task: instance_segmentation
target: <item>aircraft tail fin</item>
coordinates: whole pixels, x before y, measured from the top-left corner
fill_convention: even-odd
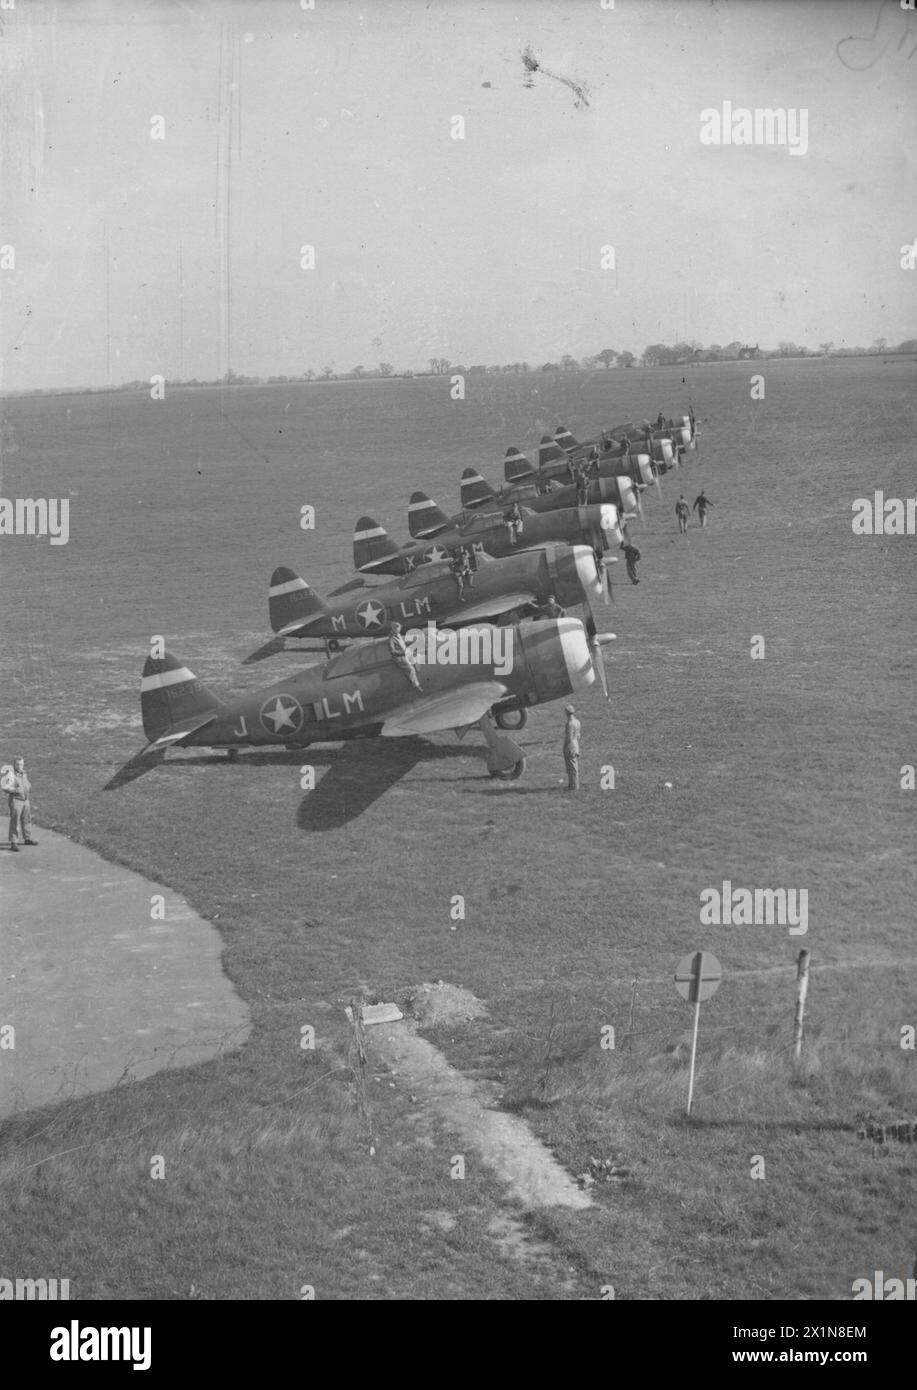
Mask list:
[[[475,468],[467,468],[462,472],[461,493],[461,504],[463,509],[473,510],[497,498],[496,492]]]
[[[141,680],[141,713],[144,732],[148,742],[145,752],[157,750],[182,741],[192,733],[215,720],[223,703],[174,655],[166,651],[162,657],[149,656],[144,664]]]
[[[286,567],[277,567],[271,577],[269,592],[269,615],[272,631],[280,636],[297,633],[328,615],[329,611],[323,600],[298,574]]]
[[[507,449],[504,460],[504,474],[507,482],[514,483],[534,477],[535,471],[528,459],[516,446]]]
[[[555,440],[562,450],[569,452],[582,447],[581,443],[572,434],[565,426],[559,425],[555,431]]]
[[[436,535],[449,527],[450,521],[434,501],[421,491],[416,491],[411,495],[409,507],[409,529],[411,537],[418,540],[425,540]]]
[[[354,568],[360,573],[378,573],[401,574],[404,570],[404,561],[399,547],[391,538],[385,529],[371,517],[363,515],[356,523],[353,539],[353,554]]]
[[[548,435],[544,435],[540,442],[538,452],[538,467],[542,468],[547,465],[558,462],[566,463],[567,457],[564,451],[555,440]]]

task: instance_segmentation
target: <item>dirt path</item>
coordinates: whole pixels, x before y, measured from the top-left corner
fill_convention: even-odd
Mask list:
[[[437,1115],[509,1187],[511,1195],[529,1209],[557,1206],[583,1210],[593,1204],[520,1118],[489,1108],[479,1088],[452,1067],[434,1045],[416,1035],[414,1024],[406,1020],[398,1023],[382,1024],[367,1029],[367,1044],[371,1053],[383,1060],[395,1076],[405,1080],[422,1105],[422,1113]]]

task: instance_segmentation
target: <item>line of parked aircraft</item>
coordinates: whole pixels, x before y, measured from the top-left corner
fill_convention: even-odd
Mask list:
[[[347,739],[421,735],[453,729],[460,737],[476,725],[485,737],[490,776],[519,777],[526,766],[523,751],[505,731],[523,727],[529,706],[568,697],[598,681],[608,695],[602,652],[615,634],[599,631],[600,607],[612,599],[608,568],[627,539],[627,524],[642,513],[641,494],[698,445],[693,410],[689,416],[619,426],[583,443],[562,426],[541,440],[534,464],[515,447],[506,451],[503,484],[496,489],[473,467],[461,474],[461,510],[450,517],[423,491],[412,494],[407,516],[411,541],[399,546],[371,516],[359,518],[353,536],[354,579],[323,598],[297,572],[276,568],[269,586],[269,620],[274,637],[247,660],[259,660],[302,640],[322,642],[326,658],[252,694],[224,702],[170,652],[147,658],[141,681],[141,713],[147,744],[140,756],[161,754],[171,746],[225,748],[233,758],[241,748],[277,744],[292,748]],[[463,642],[407,645],[413,631],[431,628],[461,630]],[[584,609],[584,621],[566,614],[575,607]]]

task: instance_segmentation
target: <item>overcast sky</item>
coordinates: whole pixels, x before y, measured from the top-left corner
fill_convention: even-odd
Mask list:
[[[0,242],[15,246],[15,269],[1,272],[4,388],[102,384],[152,376],[213,378],[226,369],[261,376],[391,362],[398,370],[440,355],[464,364],[546,360],[675,340],[865,344],[916,336],[915,272],[900,269],[900,247],[916,237],[913,138],[917,123],[917,17],[887,0],[617,0],[612,10],[595,0],[370,0],[316,0],[312,12],[293,0],[21,0],[2,17],[4,214]],[[801,157],[775,147],[702,145],[700,112],[732,105],[808,110],[808,151]],[[528,46],[542,68],[526,82],[522,55]],[[601,246],[614,246],[616,270],[600,269]],[[304,244],[315,246],[315,270],[299,266]],[[465,118],[465,139],[450,138],[456,115]],[[165,139],[150,138],[155,116],[164,120]]]

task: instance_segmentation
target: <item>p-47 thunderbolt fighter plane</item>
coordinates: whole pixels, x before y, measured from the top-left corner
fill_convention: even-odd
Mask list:
[[[535,513],[568,509],[578,506],[578,486],[571,484],[563,485],[558,479],[545,479],[501,488],[498,493],[475,468],[467,468],[462,472],[461,497],[463,513],[471,511],[481,514],[504,513],[514,503]],[[642,509],[638,487],[627,474],[620,473],[615,476],[601,476],[587,480],[586,502],[591,505],[612,502],[617,506],[622,519],[628,520]]]
[[[609,597],[606,569],[589,546],[552,545],[508,556],[500,560],[485,559],[473,570],[457,576],[447,563],[424,564],[400,578],[378,584],[357,581],[323,600],[296,572],[282,566],[273,572],[269,593],[269,614],[272,631],[282,637],[334,639],[376,637],[388,634],[394,621],[407,630],[432,624],[457,627],[546,603],[552,593],[563,608],[585,604],[592,612],[592,603]]]
[[[470,516],[462,524],[453,526],[434,502],[422,493],[414,493],[411,501],[410,528],[415,540],[407,546],[398,547],[382,527],[370,517],[359,518],[354,535],[354,567],[362,573],[403,574],[426,562],[443,560],[459,549],[467,548],[477,555],[503,556],[553,542],[590,545],[600,557],[613,545],[620,545],[623,539],[617,506],[613,502],[537,515],[521,511],[520,523],[513,527],[502,516]]]
[[[575,476],[575,463],[584,461],[584,455],[576,459],[572,451],[565,452],[556,442],[545,436],[539,448],[537,468],[516,446],[507,449],[504,459],[504,476],[509,487],[530,485],[543,486],[550,482],[569,483]],[[642,442],[638,446],[616,440],[610,449],[601,454],[594,466],[600,479],[627,475],[635,487],[642,488],[653,484],[656,478],[652,465],[652,454],[649,446]]]
[[[211,691],[179,660],[169,653],[147,659],[141,679],[141,713],[147,743],[140,756],[158,753],[172,746],[226,748],[232,755],[244,747],[278,745],[299,749],[311,744],[375,736],[392,737],[423,735],[452,729],[460,733],[479,723],[490,748],[489,769],[494,774],[519,773],[524,765],[522,750],[509,739],[496,738],[490,716],[565,697],[594,683],[596,673],[583,625],[576,619],[539,620],[504,628],[485,626],[452,632],[429,629],[416,637],[426,645],[423,657],[413,654],[419,690],[404,672],[385,639],[359,644],[328,661],[289,674],[268,687],[225,703]],[[602,641],[611,639],[609,633],[592,645],[600,664]]]

